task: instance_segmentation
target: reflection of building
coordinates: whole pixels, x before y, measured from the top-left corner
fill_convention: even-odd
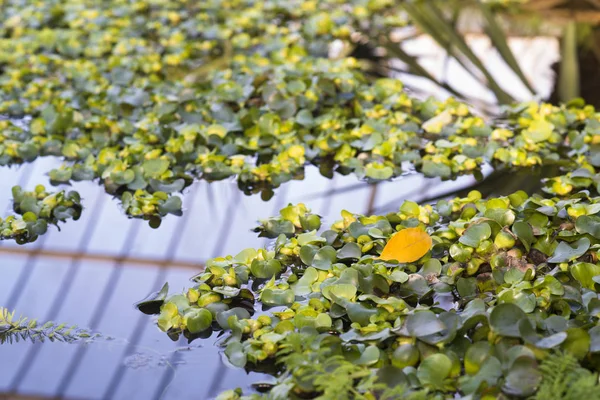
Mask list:
[[[0,393],[13,393],[17,396],[57,397],[91,399],[156,399],[166,390],[165,399],[205,398],[226,389],[247,385],[256,380],[243,372],[224,367],[212,340],[192,342],[192,346],[204,346],[190,351],[172,351],[187,344],[182,341],[174,344],[152,324],[152,319],[134,309],[133,304],[168,281],[173,292],[190,285],[188,279],[198,271],[203,261],[212,256],[234,254],[248,247],[256,247],[268,243],[250,231],[257,219],[271,216],[289,202],[304,202],[315,212],[325,216],[328,224],[336,220],[342,209],[365,213],[368,207],[390,210],[397,209],[403,199],[417,200],[441,194],[451,187],[464,186],[474,178],[467,177],[442,185],[436,180],[427,180],[416,174],[392,183],[381,183],[376,190],[354,178],[337,176],[332,181],[319,176],[316,168],[308,167],[305,180],[284,184],[269,203],[264,203],[259,196],[246,197],[238,191],[235,182],[196,183],[184,198],[184,218],[168,217],[158,230],[153,230],[143,221],[126,219],[115,202],[98,186],[89,182],[76,184],[74,188],[82,194],[85,209],[80,220],[61,225],[61,232],[52,227],[49,233],[33,244],[19,246],[9,241],[0,244],[0,305],[32,318],[72,323],[117,338],[111,342],[98,342],[85,346],[51,343],[36,344],[22,343],[0,346]],[[51,169],[56,160],[45,158],[19,169],[0,168],[0,193],[10,193],[10,188],[17,184],[29,189],[36,183],[48,184],[42,172]],[[5,195],[0,200],[0,209],[7,210],[9,199]],[[176,372],[165,364],[168,360]]]

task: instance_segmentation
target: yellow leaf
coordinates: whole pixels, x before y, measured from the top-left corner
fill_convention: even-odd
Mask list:
[[[402,263],[407,263],[415,261],[419,259],[429,251],[432,245],[432,239],[426,232],[419,228],[406,228],[395,234],[388,242],[384,248],[379,258],[386,261],[391,260],[396,260]]]

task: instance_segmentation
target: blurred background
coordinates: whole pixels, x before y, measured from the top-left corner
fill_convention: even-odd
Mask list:
[[[158,230],[151,229],[145,221],[127,219],[100,186],[86,181],[72,187],[81,193],[85,207],[81,220],[67,223],[25,246],[3,241],[0,245],[0,305],[28,317],[75,324],[111,337],[86,344],[36,343],[23,342],[0,346],[0,399],[33,399],[54,398],[81,399],[208,399],[229,388],[246,387],[257,378],[223,363],[214,338],[189,344],[183,339],[174,343],[154,326],[154,320],[134,309],[134,304],[168,281],[172,292],[189,286],[189,278],[201,270],[207,258],[237,253],[245,248],[266,246],[268,242],[250,231],[258,220],[275,214],[288,203],[303,202],[329,224],[335,221],[343,208],[358,213],[395,211],[404,199],[427,201],[454,195],[475,185],[484,192],[517,190],[521,186],[501,187],[489,169],[484,170],[487,179],[480,183],[468,176],[449,183],[410,174],[393,182],[371,185],[338,174],[332,180],[320,176],[316,168],[307,167],[305,180],[284,184],[269,202],[240,193],[234,181],[197,182],[184,193],[184,218],[168,216]],[[495,115],[502,103],[544,99],[555,101],[581,96],[591,104],[600,105],[600,30],[600,0],[538,0],[494,12],[477,4],[463,8],[459,2],[449,2],[441,15],[422,5],[407,10],[415,24],[392,33],[385,44],[376,38],[356,37],[353,46],[332,42],[329,56],[338,57],[350,54],[369,63],[372,74],[400,77],[417,97],[459,95],[484,115]],[[19,168],[0,168],[0,193],[8,193],[14,184],[30,189],[37,183],[50,184],[43,173],[60,164],[57,160],[44,158]],[[9,198],[0,198],[0,210],[10,211]]]

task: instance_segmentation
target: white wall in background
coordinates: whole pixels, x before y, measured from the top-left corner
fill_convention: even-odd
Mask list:
[[[504,61],[487,36],[478,34],[466,35],[466,41],[488,70],[504,90],[518,100],[523,101],[539,98],[543,99],[549,96],[554,84],[554,73],[551,69],[552,64],[559,61],[560,57],[559,42],[557,38],[551,37],[514,37],[508,39],[509,45],[526,76],[537,92],[537,97],[532,95]],[[438,80],[447,82],[460,92],[474,99],[488,103],[495,103],[495,98],[493,94],[487,87],[477,80],[454,59],[447,56],[446,51],[427,35],[422,35],[416,38],[404,41],[402,46],[406,52],[419,58],[421,65]],[[426,79],[403,73],[397,73],[396,76],[404,81],[408,86],[426,94],[430,94],[444,98],[450,96],[447,92]],[[397,59],[395,66],[403,69],[403,63]]]

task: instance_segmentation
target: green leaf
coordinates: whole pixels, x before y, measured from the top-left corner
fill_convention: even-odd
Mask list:
[[[518,326],[520,320],[527,317],[525,313],[518,305],[507,303],[503,303],[494,307],[490,314],[489,319],[490,326],[495,333],[502,336],[519,338],[520,334]]]
[[[357,289],[355,285],[344,283],[338,283],[327,286],[321,290],[324,297],[330,300],[335,300],[336,298],[340,298],[348,300],[352,300],[355,296],[357,292]]]
[[[370,318],[378,313],[377,309],[369,308],[362,303],[348,302],[346,309],[348,316],[353,323],[357,323],[362,326],[366,326],[370,324]]]
[[[333,247],[329,246],[324,246],[318,250],[315,254],[311,265],[316,268],[322,270],[330,270],[331,266],[336,260],[337,256],[337,252]]]
[[[522,221],[518,221],[513,224],[512,232],[516,235],[523,245],[528,252],[531,247],[531,245],[535,242],[535,238],[532,227],[526,222]]]
[[[554,251],[552,257],[547,260],[550,263],[560,263],[564,262],[571,261],[583,255],[589,249],[590,245],[590,240],[584,237],[570,244],[566,242],[560,242]]]
[[[575,223],[576,231],[582,234],[589,234],[595,238],[600,239],[600,217],[594,215],[590,216],[586,215],[581,215],[583,216],[578,217]]]
[[[444,354],[438,353],[425,358],[420,364],[417,369],[417,376],[420,382],[425,386],[431,386],[435,388],[439,388],[443,387],[443,381],[450,376],[452,368],[452,362],[449,357]]]
[[[513,396],[523,397],[530,396],[535,392],[542,380],[542,373],[538,370],[536,360],[528,357],[520,357],[513,363],[511,368],[502,387],[502,391],[506,394]]]
[[[169,161],[162,159],[156,158],[158,159],[152,159],[144,161],[142,166],[144,171],[145,176],[153,178],[158,178],[168,170],[169,166]]]
[[[350,242],[345,244],[342,248],[337,251],[337,258],[342,259],[359,259],[362,255],[361,247],[357,244],[353,242]]]
[[[491,234],[491,229],[488,223],[479,223],[478,224],[472,225],[468,227],[460,238],[459,242],[470,247],[477,248],[482,241],[490,238]]]
[[[585,358],[590,350],[591,342],[591,338],[589,333],[585,329],[573,327],[566,330],[567,338],[564,342],[562,347],[565,351],[569,352],[578,359],[581,360]]]
[[[318,280],[318,271],[312,267],[308,267],[304,272],[304,273],[300,279],[291,286],[296,296],[305,296],[312,293],[312,284]]]
[[[135,304],[136,308],[143,313],[148,315],[157,314],[160,312],[160,308],[164,302],[168,294],[169,286],[166,282],[159,291],[153,293],[148,296],[143,300]]]
[[[484,385],[491,387],[495,386],[502,375],[501,364],[497,358],[493,357],[490,357],[485,359],[474,376],[462,376],[459,381],[461,391],[468,395],[478,392],[480,388]]]
[[[437,317],[432,311],[420,311],[407,316],[406,321],[406,327],[411,336],[418,337],[426,336],[436,334],[444,331],[446,327]]]
[[[242,368],[246,365],[247,361],[247,357],[244,351],[242,343],[235,341],[231,341],[227,346],[225,350],[225,354],[228,358],[229,362],[236,367]]]
[[[269,279],[281,272],[282,267],[280,262],[274,259],[262,261],[257,259],[253,259],[250,269],[253,276],[262,279]]]
[[[523,137],[528,141],[535,143],[543,142],[549,139],[554,129],[554,125],[546,120],[542,117],[539,117],[531,122],[530,126],[522,133]]]
[[[294,292],[290,289],[275,289],[267,288],[262,291],[261,296],[261,300],[265,305],[274,306],[293,304],[295,297]]]
[[[239,307],[235,307],[228,310],[223,311],[216,313],[216,318],[217,322],[223,330],[231,329],[231,327],[229,324],[229,318],[232,316],[236,316],[238,320],[251,318],[250,312],[244,308]],[[215,304],[214,302],[210,304]]]
[[[379,348],[375,345],[370,345],[362,352],[360,358],[354,362],[358,365],[365,365],[367,366],[375,364],[379,361],[380,356],[380,352]]]
[[[184,317],[187,321],[187,329],[192,333],[198,333],[203,331],[207,329],[211,326],[212,320],[212,313],[208,310],[204,308],[199,308],[187,312]]]
[[[595,290],[595,284],[594,277],[600,276],[600,266],[594,264],[581,262],[575,264],[570,267],[570,272],[573,277],[584,287],[591,290]]]

